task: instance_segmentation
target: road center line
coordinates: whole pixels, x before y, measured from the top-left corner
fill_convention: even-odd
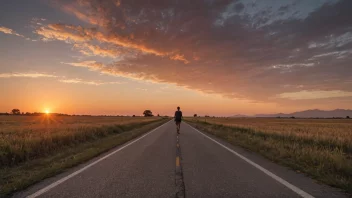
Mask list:
[[[181,149],[179,143],[179,135],[177,135],[176,142],[177,140],[176,149],[176,164],[175,175],[176,193],[176,198],[184,198],[185,196],[185,187],[183,178],[182,165],[181,161],[180,160],[182,159],[181,154]]]
[[[140,140],[148,135],[153,132],[172,121],[172,120],[169,121],[163,124],[158,127],[147,133],[135,140],[121,147],[105,156],[100,158],[95,161],[76,171],[70,174],[43,188],[28,196],[26,197],[29,198],[34,198],[39,196],[50,190],[55,187],[73,177],[84,171],[98,163],[111,156],[127,147]]]
[[[304,198],[314,198],[313,196],[309,194],[297,187],[293,185],[266,169],[254,162],[224,145],[210,137],[201,132],[187,123],[187,124],[197,132],[224,148],[240,158],[253,166],[272,178],[280,183],[293,191],[299,195]]]

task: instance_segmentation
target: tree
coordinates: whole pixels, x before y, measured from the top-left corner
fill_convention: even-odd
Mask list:
[[[350,119],[350,117],[348,116],[346,116],[346,119]]]
[[[134,115],[131,117],[135,117],[135,115]]]
[[[150,110],[145,110],[143,113],[145,117],[149,117],[153,116],[152,111]]]
[[[197,114],[194,114],[194,117],[197,117]]]
[[[161,115],[157,114],[158,117],[161,117],[159,116]]]
[[[16,115],[20,115],[21,113],[19,109],[13,109],[12,112],[12,114]]]

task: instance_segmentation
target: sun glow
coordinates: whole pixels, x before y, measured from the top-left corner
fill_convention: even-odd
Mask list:
[[[46,109],[45,112],[46,114],[50,114],[50,110],[48,109]]]

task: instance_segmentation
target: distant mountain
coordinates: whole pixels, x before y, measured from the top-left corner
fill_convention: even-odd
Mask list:
[[[230,117],[238,117],[236,118],[241,117],[248,117],[250,116],[239,114],[235,115]]]
[[[288,114],[281,113],[275,114],[257,114],[253,117],[290,117],[309,118],[325,118],[340,117],[344,117],[348,116],[352,118],[352,110],[346,109],[348,110],[342,109],[337,109],[328,111],[316,109],[312,109],[314,110],[308,110],[297,112],[292,113]]]

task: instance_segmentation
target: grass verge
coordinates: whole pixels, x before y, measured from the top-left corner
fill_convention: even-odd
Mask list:
[[[13,167],[2,167],[0,170],[0,197],[9,197],[15,192],[26,188],[31,185],[44,179],[55,175],[61,173],[69,168],[73,167],[88,160],[117,146],[127,142],[147,132],[168,121],[168,119],[163,119],[155,121],[123,126],[114,126],[119,128],[119,133],[110,135],[102,138],[72,146],[65,147],[58,152],[52,155],[32,160]],[[121,130],[122,127],[125,130]]]
[[[290,138],[286,136],[281,136],[277,134],[272,134],[254,130],[249,128],[233,127],[215,124],[211,124],[206,122],[193,120],[189,119],[188,123],[200,130],[206,132],[235,145],[245,148],[258,153],[271,160],[282,165],[292,168],[293,170],[302,172],[319,181],[334,187],[340,188],[351,194],[352,194],[352,156],[337,147],[333,148],[330,146],[317,143],[308,142],[302,139],[302,141],[296,138]]]

